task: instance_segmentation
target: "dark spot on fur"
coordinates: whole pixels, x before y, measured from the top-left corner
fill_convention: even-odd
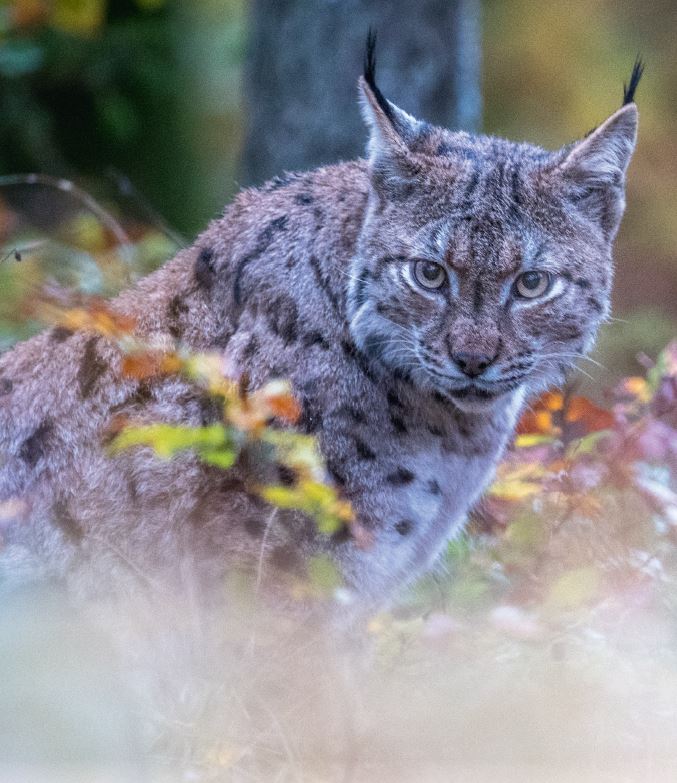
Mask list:
[[[311,205],[314,201],[314,197],[310,193],[304,192],[296,195],[294,198],[295,203],[302,205]]]
[[[412,379],[410,374],[407,370],[397,367],[392,370],[392,377],[406,384],[412,385]]]
[[[401,400],[395,391],[391,389],[387,393],[387,399],[388,405],[392,407],[403,408],[403,404]]]
[[[259,342],[258,338],[256,334],[252,334],[244,348],[242,352],[242,360],[246,362],[250,360],[259,350]]]
[[[475,284],[473,300],[473,306],[475,311],[477,312],[480,310],[483,303],[483,290],[481,282],[478,279]]]
[[[320,261],[314,254],[309,257],[309,262],[318,286],[326,295],[334,311],[338,313],[340,311],[338,298],[336,293],[333,289],[330,282],[329,277],[322,268]]]
[[[35,466],[41,458],[45,456],[49,444],[49,440],[53,430],[53,425],[51,421],[45,419],[37,428],[22,444],[19,451],[19,457],[31,468]]]
[[[223,398],[213,396],[206,394],[199,394],[197,398],[198,415],[201,426],[208,426],[223,421]]]
[[[459,211],[465,211],[472,212],[473,205],[472,202],[472,196],[479,182],[480,176],[478,167],[473,167],[473,170],[466,186],[458,207]]]
[[[357,347],[352,341],[345,339],[341,340],[341,347],[345,356],[354,362],[358,366],[361,371],[372,383],[376,383],[376,377],[369,363],[368,359]]]
[[[53,328],[50,334],[50,340],[56,343],[61,343],[63,342],[73,335],[73,331],[62,326],[58,326]]]
[[[301,415],[297,423],[297,427],[303,432],[309,434],[315,432],[320,427],[322,420],[322,415],[321,410],[313,399],[309,397],[303,397],[300,399],[301,409]]]
[[[365,414],[361,411],[355,408],[348,408],[348,414],[356,423],[361,424],[367,424],[367,418]]]
[[[9,394],[13,389],[13,384],[12,380],[8,378],[0,377],[0,397]]]
[[[602,303],[593,296],[589,296],[587,299],[588,304],[590,305],[592,309],[600,313],[602,313],[604,309]]]
[[[94,391],[98,380],[107,371],[107,366],[103,360],[98,356],[96,348],[98,340],[98,337],[91,337],[85,345],[84,353],[78,371],[77,378],[81,395],[84,399],[88,398]]]
[[[180,295],[175,295],[170,301],[167,308],[168,330],[171,336],[175,339],[179,339],[182,335],[181,320],[182,315],[188,311],[188,307]]]
[[[131,395],[121,403],[111,408],[111,413],[114,414],[131,406],[142,406],[154,399],[153,389],[150,383],[142,380]]]
[[[345,486],[346,482],[346,478],[342,471],[339,468],[333,460],[328,460],[326,466],[328,472],[335,484],[339,486]]]
[[[574,281],[576,285],[584,289],[588,289],[591,288],[591,282],[585,278],[579,277]]]
[[[295,485],[297,478],[296,471],[292,468],[281,463],[276,463],[276,469],[279,482],[284,486],[289,487]]]
[[[194,278],[199,288],[209,292],[215,280],[215,255],[213,250],[209,248],[203,248],[198,255],[195,263],[194,272]]]
[[[399,520],[395,525],[395,529],[400,535],[405,536],[409,534],[413,528],[413,524],[411,520],[407,519]]]
[[[271,379],[287,378],[289,374],[288,369],[284,366],[280,364],[270,366],[269,371],[268,378]]]
[[[561,325],[557,336],[561,339],[570,340],[574,340],[580,338],[583,334],[583,330],[577,326],[573,326]]]
[[[336,409],[333,412],[336,416],[347,417],[357,424],[367,424],[367,418],[363,411],[353,406],[345,405]]]
[[[315,345],[319,346],[322,350],[330,350],[330,344],[320,332],[316,331],[306,332],[303,338],[303,343],[304,347],[308,348]]]
[[[271,564],[276,568],[287,573],[299,571],[302,563],[299,553],[291,545],[279,546],[274,549],[271,554],[270,559]]]
[[[390,420],[393,427],[398,434],[407,434],[407,428],[405,423],[403,419],[399,416],[395,414],[390,414]]]
[[[437,495],[441,494],[441,488],[439,484],[436,479],[431,479],[427,485],[428,490],[430,494]]]
[[[427,425],[427,429],[430,434],[436,437],[444,437],[445,433],[441,428],[435,425]]]
[[[412,483],[415,479],[415,474],[411,471],[402,467],[400,467],[385,477],[387,482],[396,486],[403,486]]]
[[[126,482],[129,499],[134,503],[138,502],[139,496],[139,491],[137,482],[134,474],[130,472],[126,477]]]
[[[282,338],[285,344],[289,344],[297,339],[298,309],[292,298],[281,296],[271,303],[268,309],[268,318],[271,329],[277,335]]]
[[[242,305],[243,297],[242,285],[244,273],[247,266],[261,255],[270,245],[276,233],[287,230],[288,216],[285,214],[269,222],[260,233],[257,238],[256,244],[252,252],[243,257],[239,262],[235,271],[233,287],[233,295],[235,304],[239,307]]]
[[[254,538],[261,538],[265,531],[265,523],[259,516],[249,516],[244,518],[243,526],[247,534]]]
[[[53,519],[55,524],[69,541],[73,543],[80,543],[84,536],[84,532],[79,522],[70,512],[66,503],[62,501],[57,501],[53,508]]]
[[[331,535],[330,539],[330,543],[334,545],[338,545],[346,543],[352,539],[352,534],[351,530],[349,526],[344,524],[336,531]]]
[[[355,443],[357,453],[360,458],[366,460],[372,460],[376,459],[376,454],[362,439],[356,438]]]
[[[246,494],[246,487],[244,481],[240,478],[227,472],[222,478],[219,485],[219,490],[224,493],[243,492]],[[257,500],[257,507],[265,507],[265,502],[257,496],[251,496]]]

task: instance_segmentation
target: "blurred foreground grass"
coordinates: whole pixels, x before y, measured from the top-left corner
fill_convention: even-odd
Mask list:
[[[80,618],[67,609],[62,595],[51,591],[16,597],[4,607],[0,623],[3,679],[0,689],[0,777],[8,783],[127,781],[410,781],[672,781],[677,773],[677,668],[673,624],[618,600],[603,613],[586,611],[551,616],[549,624],[534,634],[543,621],[498,607],[490,611],[419,615],[406,619],[381,618],[370,627],[373,650],[361,642],[348,650],[304,627],[266,614],[239,613],[232,595],[217,612],[199,621],[185,602],[144,605],[140,599]],[[132,624],[144,633],[124,637],[119,630]],[[122,672],[115,651],[135,664]],[[113,646],[100,629],[115,633]]]

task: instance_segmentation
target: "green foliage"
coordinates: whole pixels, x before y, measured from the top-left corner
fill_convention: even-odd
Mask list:
[[[143,445],[151,447],[157,455],[168,460],[176,453],[187,450],[196,452],[202,461],[226,469],[232,467],[236,458],[236,448],[231,435],[225,427],[218,424],[201,427],[194,427],[160,424],[127,428],[116,437],[113,446],[117,450]]]

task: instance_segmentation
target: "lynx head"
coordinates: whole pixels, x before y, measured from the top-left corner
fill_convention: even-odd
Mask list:
[[[462,409],[473,410],[487,406],[520,387],[530,394],[562,380],[564,374],[592,345],[599,325],[609,313],[613,243],[624,208],[624,178],[636,141],[638,115],[633,96],[643,68],[637,61],[621,107],[585,138],[553,153],[528,144],[442,129],[417,120],[384,98],[375,82],[373,36],[369,37],[364,75],[359,83],[363,113],[370,130],[368,155],[371,196],[351,271],[348,305],[351,332],[360,349],[423,388],[440,392]]]

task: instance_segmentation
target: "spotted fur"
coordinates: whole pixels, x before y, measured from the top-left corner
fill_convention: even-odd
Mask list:
[[[167,377],[142,384],[122,376],[120,350],[103,337],[57,329],[19,345],[0,358],[0,502],[19,498],[17,517],[2,533],[51,571],[74,578],[90,572],[94,589],[102,591],[102,574],[115,574],[134,562],[136,572],[178,582],[188,559],[206,582],[219,582],[233,565],[253,567],[259,586],[297,576],[313,554],[331,555],[357,605],[374,606],[430,567],[489,481],[526,399],[558,380],[590,346],[609,309],[613,242],[623,210],[625,173],[635,143],[637,111],[632,101],[642,67],[636,67],[625,94],[625,105],[584,139],[557,151],[434,127],[415,119],[386,99],[377,87],[372,38],[359,94],[370,133],[367,158],[302,174],[284,174],[258,189],[244,190],[189,248],[111,303],[115,311],[135,317],[140,337],[225,354],[225,365],[255,389],[276,375],[288,376],[303,407],[300,428],[317,436],[330,479],[352,504],[370,543],[354,541],[347,530],[325,537],[303,514],[270,508],[247,489],[255,482],[294,483],[295,476],[275,465],[267,472],[256,452],[246,448],[227,475],[185,452],[166,462],[142,448],[112,455],[107,446],[115,421],[209,423],[219,415],[184,379]],[[527,270],[546,270],[554,284],[545,295],[524,301],[516,295],[516,280]],[[443,284],[433,291],[416,281],[417,262],[435,263],[443,273]],[[0,552],[0,576],[11,580],[11,565]]]

